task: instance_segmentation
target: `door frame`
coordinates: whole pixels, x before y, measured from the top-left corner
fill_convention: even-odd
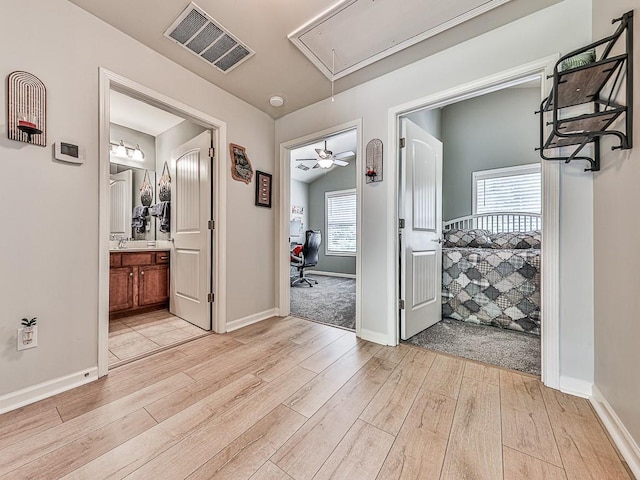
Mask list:
[[[356,130],[356,204],[356,324],[355,328],[356,336],[360,336],[361,327],[362,271],[362,188],[363,180],[361,175],[363,158],[362,125],[362,118],[348,122],[284,142],[280,144],[280,189],[279,221],[277,251],[278,276],[277,283],[278,288],[277,299],[277,315],[287,317],[290,313],[290,251],[289,247],[290,229],[290,199],[291,177],[290,158],[291,150],[306,145],[320,141],[329,136],[350,130]]]
[[[421,98],[390,108],[388,112],[389,135],[388,139],[389,151],[393,152],[391,160],[388,164],[389,178],[394,182],[387,199],[389,214],[388,242],[389,248],[389,270],[396,274],[388,280],[388,345],[397,345],[399,341],[399,311],[398,307],[400,274],[398,262],[400,251],[398,236],[398,193],[399,183],[397,163],[400,157],[399,141],[401,117],[419,110],[438,108],[499,90],[527,79],[537,77],[541,78],[541,100],[545,97],[551,86],[549,78],[560,54],[550,56]],[[560,385],[560,353],[559,342],[560,334],[559,311],[559,268],[560,254],[559,247],[560,193],[560,165],[556,162],[545,162],[541,160],[542,178],[542,225],[541,274],[541,317],[544,322],[541,329],[542,353],[542,380],[545,385],[558,389]]]
[[[100,66],[99,72],[99,226],[98,321],[98,377],[106,376],[108,372],[108,340],[109,318],[108,312],[109,296],[109,188],[110,90],[116,90],[175,114],[183,118],[192,120],[212,130],[212,137],[216,154],[212,170],[214,191],[210,199],[213,203],[212,214],[217,226],[212,232],[213,249],[208,267],[210,276],[216,289],[215,301],[213,305],[214,321],[211,326],[214,332],[221,333],[226,331],[226,242],[226,211],[225,206],[227,178],[227,155],[225,146],[227,141],[227,123],[163,94]]]

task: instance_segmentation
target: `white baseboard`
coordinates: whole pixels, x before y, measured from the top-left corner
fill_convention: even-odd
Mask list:
[[[52,396],[77,387],[94,381],[98,379],[98,372],[97,367],[93,367],[86,370],[48,381],[14,392],[4,395],[0,397],[0,414],[7,412]]]
[[[231,321],[226,323],[226,331],[230,332],[244,327],[261,321],[275,316],[279,316],[279,311],[276,307],[268,310],[251,315],[246,317]]]
[[[593,384],[587,381],[560,375],[560,390],[561,392],[588,399],[591,398],[593,389]]]
[[[385,333],[376,332],[362,328],[361,327],[360,334],[360,338],[364,340],[383,345],[388,345],[388,335]]]
[[[307,273],[310,274],[325,276],[335,277],[346,278],[355,279],[357,275],[353,274],[344,273],[328,272],[324,271],[308,270]]]
[[[635,441],[615,412],[612,407],[596,386],[593,386],[593,394],[590,400],[595,410],[611,437],[613,441],[636,478],[640,479],[640,447]]]

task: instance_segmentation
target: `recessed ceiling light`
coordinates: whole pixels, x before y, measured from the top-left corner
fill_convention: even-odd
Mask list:
[[[280,107],[284,104],[284,100],[283,97],[279,96],[272,96],[269,100],[270,105],[274,107]]]

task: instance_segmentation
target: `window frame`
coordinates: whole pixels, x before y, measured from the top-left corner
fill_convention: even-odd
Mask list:
[[[333,197],[348,196],[353,195],[355,198],[356,206],[354,224],[357,230],[357,193],[356,188],[352,188],[343,190],[329,191],[325,191],[325,202],[324,207],[325,215],[325,230],[326,234],[325,249],[325,256],[336,256],[355,257],[357,254],[357,232],[356,230],[356,251],[351,252],[349,251],[343,251],[329,250],[329,210],[328,212],[329,199]]]
[[[479,180],[484,180],[494,178],[520,175],[531,174],[540,174],[541,182],[540,188],[541,202],[541,209],[542,207],[542,169],[541,163],[531,163],[533,164],[528,164],[490,169],[474,171],[472,173],[472,214],[477,214],[477,185]],[[537,212],[520,212],[523,213],[539,213]]]

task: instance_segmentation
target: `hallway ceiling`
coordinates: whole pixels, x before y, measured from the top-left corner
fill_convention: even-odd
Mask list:
[[[159,2],[152,0],[68,0],[81,8],[212,83],[276,118],[331,96],[331,80],[289,40],[288,36],[324,14],[338,3],[334,0],[301,1],[297,0],[238,0],[232,1],[198,0],[197,5],[256,54],[225,74],[184,47],[163,35],[189,5],[189,0],[170,0]],[[343,71],[334,84],[337,93],[385,74],[563,0],[499,0],[497,7],[380,59],[355,70]],[[381,27],[374,24],[374,18],[385,20],[386,15],[366,15],[375,8],[395,8],[391,0],[341,0],[340,5],[353,5],[349,16],[331,24],[330,33],[323,36],[323,29],[317,27],[306,34],[318,54],[326,58],[327,52],[336,51],[336,57],[340,58],[340,52],[355,52],[363,58],[371,55],[369,44],[378,39],[377,31],[383,30],[386,42],[377,42],[376,49],[394,50],[388,46],[396,41],[396,35],[402,41],[407,37],[405,23],[389,21]],[[430,21],[409,23],[415,31],[431,28],[447,19],[460,20],[463,12],[489,4],[491,0],[411,0],[414,12],[402,10],[402,18],[431,15]],[[285,102],[282,107],[272,107],[268,99],[274,95],[282,96]],[[349,64],[360,63],[350,57]]]

